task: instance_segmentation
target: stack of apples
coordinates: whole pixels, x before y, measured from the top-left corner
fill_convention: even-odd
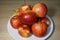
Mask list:
[[[47,17],[46,19],[47,12],[47,8],[45,4],[43,3],[36,3],[36,4],[32,6],[30,5],[25,4],[20,6],[20,8],[15,12],[13,16],[10,20],[10,23],[13,28],[18,30],[19,35],[23,37],[29,37],[30,35],[31,34],[36,36],[37,37],[42,37],[46,35],[48,27],[50,23],[49,19]]]

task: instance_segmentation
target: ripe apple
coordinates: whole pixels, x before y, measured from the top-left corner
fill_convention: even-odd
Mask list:
[[[43,22],[47,24],[47,27],[50,23],[50,22],[48,18],[44,17],[45,18],[41,18],[41,22]]]
[[[30,30],[29,26],[25,26],[27,25],[20,27],[18,29],[19,36],[20,35],[23,37],[29,37],[30,35]]]
[[[45,17],[47,12],[47,8],[45,4],[43,3],[38,3],[34,5],[32,9],[32,11],[36,12],[36,14],[40,17]]]
[[[32,26],[32,32],[35,36],[40,37],[44,36],[46,34],[47,30],[47,25],[46,24],[42,22],[37,22],[39,23],[34,23]]]
[[[36,22],[36,18],[37,18],[36,14],[33,12],[28,12],[21,15],[21,22],[24,24],[31,25]]]
[[[22,24],[20,18],[20,16],[16,16],[18,15],[14,16],[10,19],[10,23],[12,27],[16,29],[20,27],[19,26],[23,25]]]
[[[22,13],[24,13],[29,10],[32,10],[32,7],[30,5],[24,4],[25,5],[21,5],[20,9],[19,7],[19,11],[20,15]]]

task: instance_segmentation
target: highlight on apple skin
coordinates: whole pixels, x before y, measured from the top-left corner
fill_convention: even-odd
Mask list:
[[[21,15],[21,22],[24,24],[31,25],[36,22],[36,18],[37,18],[36,14],[33,12],[28,12],[26,13]]]
[[[21,21],[20,16],[16,15],[17,16],[13,16],[10,20],[10,22],[11,26],[15,29],[18,29],[20,25],[21,26],[22,25]]]
[[[19,26],[18,31],[19,35],[26,38],[27,37],[29,37],[31,33],[30,28],[29,26],[25,25],[24,27],[24,25],[20,27]]]
[[[45,17],[47,13],[47,8],[45,4],[43,3],[38,3],[34,5],[32,9],[32,11],[36,12],[36,14],[40,17]]]

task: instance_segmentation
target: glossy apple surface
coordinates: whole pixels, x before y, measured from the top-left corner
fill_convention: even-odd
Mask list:
[[[42,37],[46,34],[47,30],[47,28],[46,24],[42,22],[39,22],[32,25],[32,33],[37,37]]]
[[[33,12],[27,12],[29,13],[22,14],[21,17],[21,22],[24,24],[31,25],[36,22],[36,14]]]
[[[23,37],[29,37],[30,35],[30,30],[29,26],[21,26],[23,27],[19,27],[18,30],[19,35],[21,35]]]
[[[29,10],[32,10],[32,7],[30,5],[24,4],[25,5],[21,5],[19,9],[19,13],[22,14],[20,13],[24,13]]]
[[[14,16],[10,19],[10,23],[12,27],[16,29],[20,27],[18,26],[21,26],[22,25],[20,20],[20,16],[16,16],[18,15]]]
[[[34,5],[32,9],[35,13],[36,11],[36,14],[40,17],[45,17],[47,12],[47,8],[45,4],[43,3],[38,3]]]
[[[50,22],[48,18],[44,17],[45,18],[41,18],[41,22],[43,22],[47,24],[47,27],[50,23]]]

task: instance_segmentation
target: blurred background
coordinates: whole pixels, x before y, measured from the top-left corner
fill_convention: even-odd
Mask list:
[[[20,5],[27,3],[29,5],[33,5],[39,2],[42,2],[46,4],[48,9],[48,13],[47,14],[52,18],[54,22],[54,26],[55,28],[53,34],[52,33],[51,37],[50,37],[46,40],[60,40],[60,0],[25,0],[27,2],[24,2],[24,0],[4,0],[0,0],[0,40],[14,40],[9,34],[7,30],[7,23],[10,17],[13,15],[14,11],[12,11],[20,7]]]

